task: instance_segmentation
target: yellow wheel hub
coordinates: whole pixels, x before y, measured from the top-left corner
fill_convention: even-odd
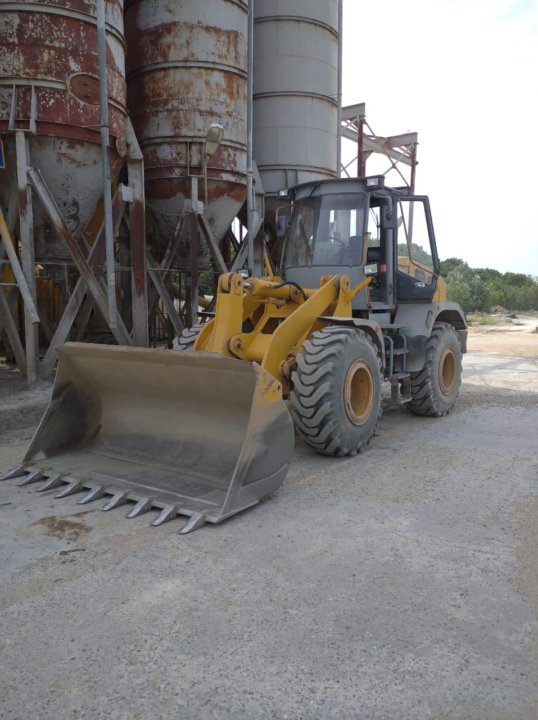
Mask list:
[[[452,348],[446,347],[443,351],[440,358],[438,374],[439,384],[441,391],[447,396],[453,388],[456,378],[456,369],[457,363],[455,354]]]
[[[346,412],[350,421],[355,425],[363,425],[368,419],[371,413],[374,401],[374,384],[372,371],[369,365],[366,361],[360,359],[353,362],[347,372],[344,385],[344,401]]]

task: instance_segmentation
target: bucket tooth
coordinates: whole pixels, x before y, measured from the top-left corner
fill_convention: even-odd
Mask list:
[[[53,489],[62,485],[64,481],[61,475],[57,474],[58,475],[53,475],[48,477],[44,485],[37,489],[37,492],[44,492],[48,490]]]
[[[74,494],[78,493],[85,489],[84,481],[80,480],[73,480],[64,488],[58,492],[55,496],[55,498],[63,498],[68,496]]]
[[[125,515],[128,518],[134,518],[142,514],[147,512],[152,509],[153,500],[150,498],[143,498],[138,501],[133,509]]]
[[[187,534],[201,527],[205,524],[205,517],[201,514],[197,514],[191,516],[185,526],[180,530],[180,534]]]
[[[173,505],[166,505],[162,510],[158,517],[150,524],[153,526],[158,526],[173,519],[177,516],[177,507]]]
[[[43,475],[42,471],[36,470],[30,472],[27,476],[17,483],[18,486],[23,486],[28,485],[32,483],[37,482],[43,479]]]
[[[92,486],[87,494],[78,501],[78,504],[86,504],[101,498],[105,495],[106,492],[104,487],[100,486]]]
[[[7,471],[0,475],[0,481],[7,480],[19,477],[25,475],[27,471],[25,470],[23,466],[15,466]]]
[[[102,511],[109,511],[127,503],[128,499],[128,492],[124,491],[120,491],[115,493],[109,501],[103,506]]]

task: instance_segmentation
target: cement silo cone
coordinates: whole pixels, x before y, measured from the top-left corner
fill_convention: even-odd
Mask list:
[[[247,50],[248,12],[247,2],[240,0],[127,0],[125,20],[128,49],[127,62],[128,108],[144,156],[146,201],[154,231],[164,240],[171,238],[181,215],[185,198],[191,198],[191,176],[199,176],[199,199],[206,203],[205,215],[217,240],[221,239],[246,198]],[[224,127],[223,138],[217,150],[207,161],[207,198],[204,176],[206,134],[210,126],[216,123]]]
[[[0,203],[5,211],[16,183],[15,130],[29,130],[30,164],[40,170],[71,231],[81,231],[95,213],[102,191],[100,119],[98,75],[96,4],[94,0],[52,0],[48,2],[0,2],[0,132],[5,152],[5,168],[0,170]],[[126,90],[124,66],[123,0],[106,0],[106,24],[110,136],[110,156],[113,181],[118,178],[125,149]],[[34,202],[35,261],[45,264],[49,261],[68,261],[70,256],[39,203]]]
[[[254,33],[254,154],[267,196],[266,205],[271,208],[271,197],[283,188],[315,179],[336,177],[337,170],[338,16],[338,0],[256,0],[254,7],[255,18]]]

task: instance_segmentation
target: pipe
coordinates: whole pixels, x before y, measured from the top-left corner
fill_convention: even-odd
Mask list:
[[[108,323],[111,329],[117,329],[116,280],[115,274],[114,237],[112,212],[111,175],[108,151],[109,143],[109,125],[107,79],[106,64],[106,31],[105,0],[97,0],[97,40],[99,79],[100,118],[101,138],[103,196],[104,208],[104,222],[106,249],[106,277],[108,308]]]
[[[338,46],[337,89],[337,177],[341,178],[342,152],[342,98],[343,76],[343,0],[339,0],[338,5]]]
[[[247,237],[248,245],[248,258],[247,262],[250,273],[256,275],[255,261],[254,256],[254,206],[253,183],[253,53],[254,45],[253,41],[254,25],[254,0],[248,0],[248,60],[247,101],[247,225],[248,233]]]

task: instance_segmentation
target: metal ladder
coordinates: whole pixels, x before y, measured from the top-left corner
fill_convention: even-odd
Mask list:
[[[390,402],[391,406],[398,406],[406,403],[412,400],[410,375],[407,369],[407,360],[408,350],[407,337],[398,333],[393,335],[384,334],[385,356],[385,379],[391,383],[391,397]],[[401,358],[401,368],[397,371],[394,370],[396,356]]]

